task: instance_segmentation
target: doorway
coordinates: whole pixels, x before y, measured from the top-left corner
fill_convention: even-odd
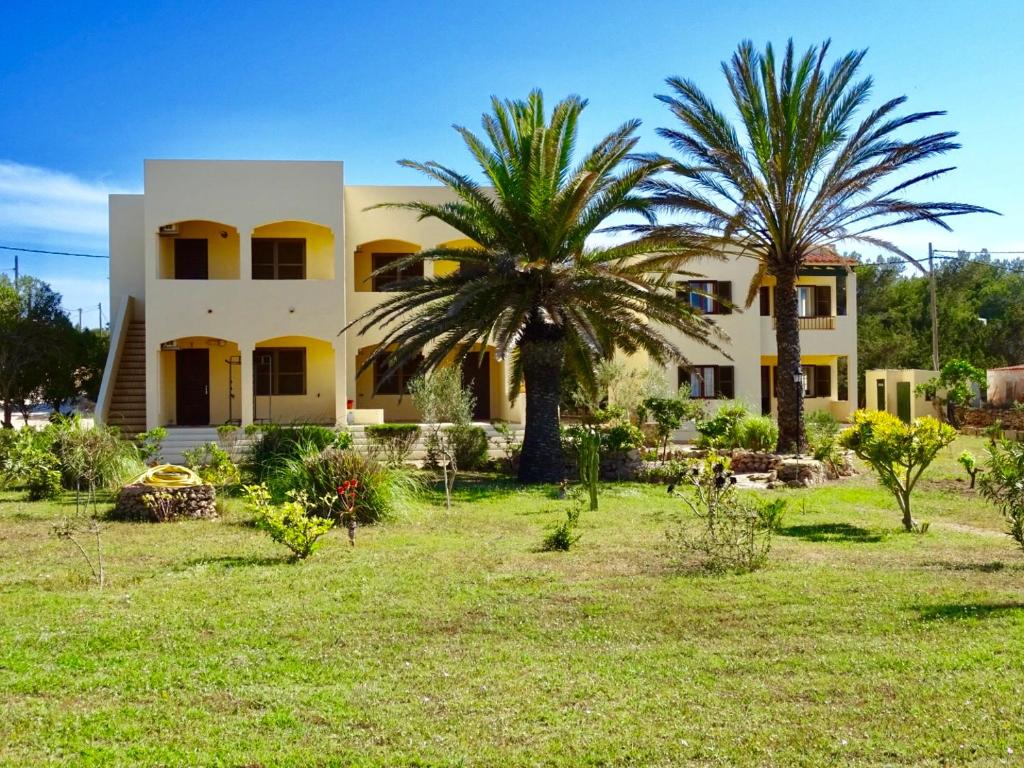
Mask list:
[[[897,400],[897,414],[899,419],[905,423],[910,423],[911,419],[911,386],[909,382],[897,382],[896,388]]]
[[[879,378],[876,382],[876,410],[883,411],[887,410],[885,380]]]
[[[174,279],[208,280],[208,243],[207,239],[191,238],[179,238],[174,240]]]
[[[462,381],[463,387],[469,390],[475,397],[473,417],[474,421],[489,421],[491,416],[490,403],[490,352],[485,352],[482,356],[475,352],[469,352],[462,362]]]
[[[175,368],[176,388],[176,423],[180,426],[204,426],[210,424],[209,371],[209,349],[181,349],[176,352]]]

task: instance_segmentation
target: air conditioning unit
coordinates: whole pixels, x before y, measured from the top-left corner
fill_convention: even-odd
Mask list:
[[[167,225],[163,225],[159,227],[158,232],[159,236],[164,237],[170,237],[177,236],[179,232],[179,228],[177,224],[169,224]]]

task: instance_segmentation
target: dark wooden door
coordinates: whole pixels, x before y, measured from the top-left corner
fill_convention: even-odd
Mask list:
[[[899,419],[906,423],[911,423],[911,391],[909,382],[897,382],[896,390],[897,394],[897,414]]]
[[[880,411],[887,411],[887,403],[885,383],[885,379],[878,379],[876,382],[876,409]]]
[[[490,352],[484,353],[482,359],[478,353],[471,352],[464,358],[462,366],[462,378],[463,386],[471,391],[476,399],[473,416],[475,421],[488,421],[490,417]]]
[[[761,411],[762,415],[770,415],[771,411],[771,366],[761,366],[760,371],[761,401]]]
[[[210,421],[209,378],[209,349],[183,349],[176,352],[176,423],[181,426],[209,425]]]
[[[175,279],[199,279],[204,280],[208,279],[208,243],[207,239],[179,238],[174,241]]]

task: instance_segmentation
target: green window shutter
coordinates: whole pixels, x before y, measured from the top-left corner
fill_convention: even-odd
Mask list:
[[[831,366],[814,366],[814,381],[812,393],[814,397],[831,397]]]
[[[818,317],[827,317],[832,315],[831,287],[827,286],[815,286],[814,293],[814,314]]]

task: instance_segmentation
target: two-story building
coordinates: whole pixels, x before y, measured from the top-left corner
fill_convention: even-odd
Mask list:
[[[692,397],[708,400],[738,399],[767,415],[777,413],[776,387],[778,358],[775,322],[775,280],[771,277],[763,279],[752,307],[743,309],[750,284],[758,269],[753,259],[738,257],[727,260],[696,261],[687,268],[703,276],[677,284],[677,290],[689,296],[691,305],[712,319],[728,337],[720,352],[690,340],[674,329],[664,329],[689,360],[689,365],[669,367],[664,373],[670,387],[689,387]],[[857,329],[856,280],[852,262],[831,250],[810,254],[797,280],[801,351],[801,379],[806,411],[825,410],[842,420],[851,415],[857,401]]]
[[[372,206],[395,201],[447,199],[443,187],[348,186],[340,162],[194,161],[146,161],[143,194],[110,196],[111,349],[97,407],[97,417],[132,433],[159,426],[310,422],[329,424],[418,419],[407,392],[411,369],[383,381],[378,370],[357,371],[384,336],[385,329],[341,331],[349,322],[388,296],[383,289],[405,276],[385,268],[402,256],[445,243],[467,243],[460,233],[435,220],[418,221],[412,212]],[[708,278],[693,286],[692,301],[712,315],[730,337],[729,358],[682,339],[680,343],[695,367],[666,372],[673,384],[687,383],[696,397],[737,397],[772,410],[775,354],[771,286],[764,287],[759,308],[730,312],[704,294],[730,296],[730,286],[745,292],[754,265],[737,259],[731,263],[708,262]],[[809,264],[800,287],[808,407],[824,407],[844,417],[856,398],[856,323],[853,276],[843,261],[830,254]],[[508,402],[509,365],[488,349],[469,356],[463,365],[463,380],[477,395],[476,419],[522,422],[524,397]],[[454,263],[424,264],[428,276],[457,268]]]

